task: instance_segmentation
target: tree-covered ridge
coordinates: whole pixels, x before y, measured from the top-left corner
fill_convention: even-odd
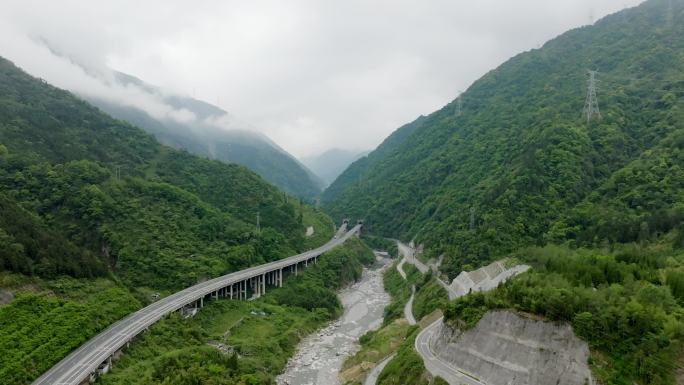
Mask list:
[[[572,210],[554,222],[546,237],[550,241],[570,239],[577,245],[590,245],[605,241],[612,243],[644,242],[653,240],[674,229],[679,230],[674,242],[677,247],[684,246],[682,223],[684,216],[684,130],[677,130],[663,139],[658,146],[645,152],[639,157],[614,174],[603,184]]]
[[[612,15],[591,26],[573,30],[547,43],[540,49],[520,54],[478,80],[461,96],[462,114],[457,113],[457,100],[426,117],[413,133],[351,178],[339,180],[327,209],[334,215],[365,216],[367,230],[387,236],[417,237],[435,252],[447,254],[446,267],[452,275],[458,273],[464,263],[478,263],[522,246],[572,238],[586,223],[597,218],[577,217],[574,208],[588,200],[593,192],[606,188],[637,159],[653,157],[652,153],[669,153],[664,139],[681,131],[684,84],[684,1],[673,0],[672,24],[667,24],[668,0],[650,0],[637,7]],[[586,93],[586,72],[598,68],[601,82],[598,94],[603,119],[589,122],[581,115]],[[671,173],[667,182],[675,192],[681,174]],[[645,191],[655,190],[652,181],[658,173],[642,180]],[[634,216],[644,215],[649,208],[635,206]],[[662,232],[678,225],[672,222]]]
[[[106,279],[83,279],[63,278],[49,282],[34,278],[9,274],[2,272],[0,276],[0,287],[18,287],[27,286],[31,289],[19,294],[10,304],[0,307],[0,384],[7,385],[28,384],[73,350],[113,322],[140,308],[140,302],[130,291]]]
[[[448,305],[445,314],[446,319],[456,327],[465,328],[473,327],[487,310],[504,308],[540,315],[549,320],[571,323],[576,334],[589,343],[591,354],[592,371],[603,384],[675,384],[674,373],[684,336],[684,267],[682,255],[663,245],[639,246],[620,246],[615,251],[581,249],[553,246],[525,249],[516,256],[533,266],[530,271],[491,292],[472,294],[461,298]]]
[[[424,117],[420,117],[414,121],[401,127],[394,132],[387,138],[374,151],[351,164],[323,193],[321,198],[323,202],[327,204],[337,199],[340,194],[344,192],[345,188],[351,184],[355,183],[367,175],[370,170],[381,170],[379,163],[386,157],[393,153],[395,149],[416,130],[424,119]]]
[[[293,195],[311,200],[321,192],[319,179],[292,156],[279,147],[269,139],[261,134],[239,129],[228,130],[207,122],[181,123],[168,120],[163,121],[155,119],[142,110],[97,99],[87,99],[112,116],[137,126],[154,135],[160,142],[175,148],[184,149],[193,154],[209,158],[242,165],[262,176],[266,180]],[[203,119],[220,119],[228,115],[224,110],[207,103],[189,98],[174,96],[167,96],[163,99],[177,108],[187,109]],[[152,93],[161,92],[136,78],[134,84]]]
[[[49,277],[65,274],[78,277],[89,277],[113,272],[131,285],[171,289],[184,287],[203,279],[286,256],[312,246],[305,242],[305,216],[318,224],[330,222],[324,216],[278,190],[244,167],[201,158],[162,146],[140,129],[113,119],[68,93],[29,76],[4,59],[0,59],[0,211],[0,244],[4,246],[0,254],[0,266],[4,269]],[[320,233],[332,235],[332,226],[317,229]],[[255,229],[258,214],[261,231]]]

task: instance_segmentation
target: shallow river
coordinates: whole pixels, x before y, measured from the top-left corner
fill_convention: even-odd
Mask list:
[[[390,264],[390,259],[378,259],[376,266],[370,269],[365,269],[361,280],[338,294],[344,308],[344,313],[341,318],[309,336],[300,343],[294,356],[290,359],[284,372],[276,378],[278,385],[339,385],[338,374],[345,359],[359,350],[358,339],[369,330],[377,329],[382,325],[384,307],[390,302],[390,297],[384,290],[382,282],[382,274]]]

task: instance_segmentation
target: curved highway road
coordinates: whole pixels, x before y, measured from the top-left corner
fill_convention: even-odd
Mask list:
[[[415,257],[415,250],[409,246],[397,240],[397,244],[399,251],[404,257],[405,262],[414,265],[420,272],[424,274],[429,271],[429,267]]]
[[[423,359],[426,368],[432,375],[439,376],[447,381],[450,385],[485,385],[474,377],[442,361],[431,349],[431,342],[439,331],[443,321],[443,316],[436,321],[422,330],[415,340],[415,349]]]
[[[295,256],[225,275],[193,286],[164,298],[116,322],[75,350],[36,380],[33,385],[79,385],[95,374],[100,365],[107,362],[116,352],[128,344],[133,338],[166,315],[198,301],[202,302],[206,296],[215,298],[228,296],[229,290],[231,299],[234,293],[237,298],[246,298],[248,282],[257,294],[265,292],[266,284],[282,285],[283,269],[289,269],[296,274],[300,264],[307,265],[309,261],[315,262],[318,256],[345,242],[349,238],[360,230],[360,224],[345,233],[347,225],[342,225],[333,239],[320,247]]]

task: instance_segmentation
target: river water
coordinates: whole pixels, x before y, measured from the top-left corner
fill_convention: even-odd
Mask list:
[[[324,328],[303,339],[298,346],[295,354],[289,361],[284,372],[276,378],[277,385],[339,385],[338,374],[345,359],[359,350],[358,339],[368,331],[377,329],[382,325],[384,308],[390,302],[390,298],[383,288],[383,272],[391,265],[391,260],[378,257],[376,265],[369,269],[364,269],[362,278],[356,283],[338,293],[339,297],[344,308],[344,312],[341,317]]]

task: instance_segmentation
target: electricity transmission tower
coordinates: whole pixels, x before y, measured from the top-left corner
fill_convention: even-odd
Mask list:
[[[668,29],[672,29],[673,25],[673,12],[674,14],[673,5],[673,0],[668,0],[668,5],[666,17],[666,28]]]
[[[594,71],[588,70],[589,75],[588,88],[587,95],[583,112],[587,119],[588,124],[592,118],[596,117],[597,119],[601,119],[597,96],[596,92],[598,80],[596,78],[598,71]]]

